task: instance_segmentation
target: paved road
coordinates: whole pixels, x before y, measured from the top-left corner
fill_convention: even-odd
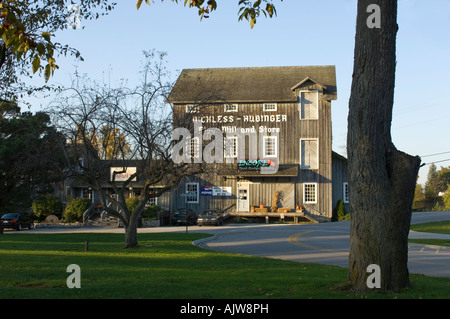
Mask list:
[[[217,227],[203,227],[195,226],[189,227],[189,232],[212,233],[214,236],[195,243],[200,247],[220,251],[237,253],[289,260],[299,262],[307,262],[327,264],[348,267],[350,221],[335,223],[309,224],[294,225],[290,224],[234,224]],[[434,276],[450,277],[450,248],[446,247],[409,244],[409,262],[408,266],[410,273],[417,273]],[[450,212],[430,212],[428,213],[413,213],[412,223],[421,223],[431,221],[450,220]],[[123,229],[113,229],[109,228],[99,229],[85,228],[87,229],[36,229],[29,232],[49,233],[66,232],[112,232],[123,233]],[[184,232],[186,227],[157,227],[137,229],[140,232]],[[409,238],[444,238],[450,240],[450,235],[423,233],[410,231]],[[11,235],[17,231],[10,231]]]
[[[298,225],[237,225],[225,227],[221,229],[203,229],[203,231],[215,233],[214,237],[198,243],[198,246],[209,249],[275,258],[300,262],[309,262],[335,265],[344,267],[348,266],[350,222],[345,222],[333,223]],[[408,266],[410,273],[418,273],[433,276],[450,277],[450,248],[413,244],[409,245],[409,262]],[[433,212],[429,213],[414,213],[412,223],[420,223],[429,221],[450,220],[450,212]],[[410,232],[410,238],[448,238],[450,243],[450,235],[442,235],[414,232]],[[199,231],[194,228],[190,231]]]

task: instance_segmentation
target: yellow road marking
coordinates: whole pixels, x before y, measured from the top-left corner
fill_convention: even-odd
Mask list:
[[[324,248],[307,244],[299,242],[298,238],[306,234],[313,232],[314,231],[306,231],[296,234],[292,235],[287,238],[287,241],[291,244],[301,247],[326,252],[332,252],[344,254],[348,255],[349,253],[350,252],[345,252],[340,250]],[[408,262],[413,263],[423,264],[440,265],[449,265],[446,263],[439,262],[419,261],[413,259],[413,260],[409,259]]]
[[[337,253],[348,254],[348,252],[344,252],[340,250],[324,248],[311,245],[299,242],[298,239],[301,236],[312,232],[314,231],[307,231],[292,235],[286,239],[288,242],[294,245],[302,247],[325,252],[333,252]]]
[[[290,236],[286,239],[288,243],[301,247],[326,252],[331,252],[348,255],[350,253],[340,250],[332,249],[328,248],[324,248],[306,244],[298,241],[299,237],[313,232],[313,230],[308,230],[310,231],[305,231],[301,233],[295,234]],[[444,266],[448,266],[448,263],[417,260],[416,260],[409,258],[408,261],[409,263],[424,264],[433,265]]]

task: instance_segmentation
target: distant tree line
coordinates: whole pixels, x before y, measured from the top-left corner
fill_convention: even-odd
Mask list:
[[[438,170],[435,164],[433,162],[429,168],[427,179],[424,185],[416,184],[413,206],[413,210],[418,211],[435,211],[450,210],[450,167],[442,167]]]
[[[50,117],[41,111],[34,114],[30,112],[22,112],[14,101],[0,101],[0,213],[27,211],[31,206],[32,199],[42,194],[53,192],[52,184],[62,180],[63,176],[64,162],[63,155],[59,146],[64,141],[64,137],[51,124]]]

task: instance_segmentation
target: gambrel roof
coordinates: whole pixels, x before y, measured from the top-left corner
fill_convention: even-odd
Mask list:
[[[224,68],[184,69],[180,75],[168,98],[168,103],[204,103],[225,102],[232,103],[255,102],[297,102],[297,96],[294,90],[309,81],[322,89],[324,94],[323,98],[327,100],[337,100],[335,66],[287,66],[285,67],[258,67]]]

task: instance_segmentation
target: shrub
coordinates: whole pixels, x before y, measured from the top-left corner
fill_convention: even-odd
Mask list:
[[[83,217],[83,214],[90,206],[92,204],[90,199],[84,198],[72,198],[68,202],[63,214],[63,217],[66,222],[81,222]]]
[[[138,197],[134,196],[126,199],[126,205],[130,213],[132,213],[139,203],[140,199]]]
[[[439,200],[435,202],[437,203],[433,206],[432,211],[445,211],[446,209],[444,205],[441,205]]]
[[[334,218],[338,220],[336,221],[341,221],[350,220],[350,214],[347,213],[345,209],[345,206],[343,200],[339,200],[336,205],[335,209],[334,210]]]
[[[156,205],[151,205],[153,206],[146,206],[142,215],[143,218],[150,219],[156,219],[158,216],[158,211],[159,213],[162,209],[162,208]]]
[[[53,214],[62,212],[62,204],[59,198],[55,196],[51,195],[44,195],[38,197],[33,201],[32,205],[32,209],[37,218],[43,220],[48,216]]]
[[[450,184],[449,184],[445,193],[443,196],[443,201],[445,206],[445,210],[450,210]]]
[[[150,206],[145,206],[145,207],[141,215],[142,218],[150,219],[154,219],[157,218],[158,213],[161,209],[161,207],[154,205]],[[140,197],[131,197],[127,199],[126,200],[126,204],[129,211],[131,213],[133,212],[140,201]]]

